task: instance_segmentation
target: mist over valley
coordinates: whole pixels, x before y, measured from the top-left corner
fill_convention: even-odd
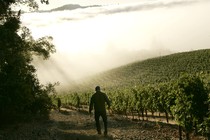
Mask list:
[[[35,38],[37,38],[48,35],[52,36],[57,52],[51,56],[50,60],[44,61],[39,58],[35,58],[33,62],[37,68],[37,74],[42,83],[55,82],[59,81],[61,85],[68,85],[89,76],[133,62],[166,55],[179,52],[183,52],[209,48],[210,44],[210,19],[208,15],[210,11],[210,2],[206,0],[201,0],[197,1],[191,0],[186,0],[182,1],[174,0],[168,1],[162,0],[160,1],[143,1],[138,3],[117,5],[111,5],[89,6],[85,8],[80,8],[60,10],[54,10],[42,13],[36,12],[23,14],[22,19],[22,24],[29,28]]]

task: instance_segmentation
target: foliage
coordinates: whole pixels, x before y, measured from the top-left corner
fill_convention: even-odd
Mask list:
[[[12,10],[11,5],[14,4],[23,3],[36,6],[33,0],[27,1],[4,0],[0,2],[0,65],[0,117],[1,121],[9,120],[18,119],[17,116],[23,117],[21,116],[32,114],[40,114],[47,113],[50,109],[52,104],[51,100],[49,96],[49,90],[50,92],[54,87],[45,86],[41,85],[36,75],[36,71],[35,67],[31,64],[34,55],[38,55],[43,57],[45,60],[49,57],[51,53],[55,52],[54,46],[51,42],[53,37],[44,37],[37,40],[34,40],[29,30],[25,27],[21,27],[20,16],[20,10],[18,13]]]
[[[197,125],[203,123],[205,117],[207,116],[208,112],[208,92],[205,87],[203,82],[200,78],[199,76],[186,74],[186,75],[181,76],[175,86],[176,87],[174,91],[176,96],[175,104],[173,108],[173,113],[178,123],[185,129],[187,133],[192,131],[193,130],[193,126],[197,127]]]

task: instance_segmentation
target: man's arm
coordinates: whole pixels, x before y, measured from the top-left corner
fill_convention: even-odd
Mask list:
[[[104,93],[105,97],[105,100],[108,106],[108,110],[110,108],[111,104],[109,99],[107,95],[105,94]]]

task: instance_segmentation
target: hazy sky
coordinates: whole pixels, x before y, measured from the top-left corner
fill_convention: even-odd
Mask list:
[[[50,0],[50,6],[54,8],[55,5],[59,6],[60,2],[73,4],[88,5],[100,4],[105,6],[91,8],[71,10],[43,13],[27,13],[22,16],[22,24],[31,29],[32,35],[36,38],[47,35],[51,35],[54,39],[53,41],[56,46],[57,52],[56,54],[52,55],[51,59],[45,62],[36,60],[34,62],[38,69],[37,74],[43,82],[58,81],[68,84],[74,80],[105,70],[131,62],[157,56],[178,52],[195,50],[199,49],[210,48],[210,0],[143,0],[136,3],[137,0],[117,0],[99,0],[84,1],[80,0],[59,0],[59,4],[54,0]]]

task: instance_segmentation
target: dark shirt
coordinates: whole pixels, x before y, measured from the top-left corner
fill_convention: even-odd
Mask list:
[[[89,112],[91,112],[93,108],[94,105],[95,112],[106,112],[105,101],[107,104],[109,108],[110,106],[110,102],[106,94],[100,91],[98,91],[92,95],[90,103]]]

